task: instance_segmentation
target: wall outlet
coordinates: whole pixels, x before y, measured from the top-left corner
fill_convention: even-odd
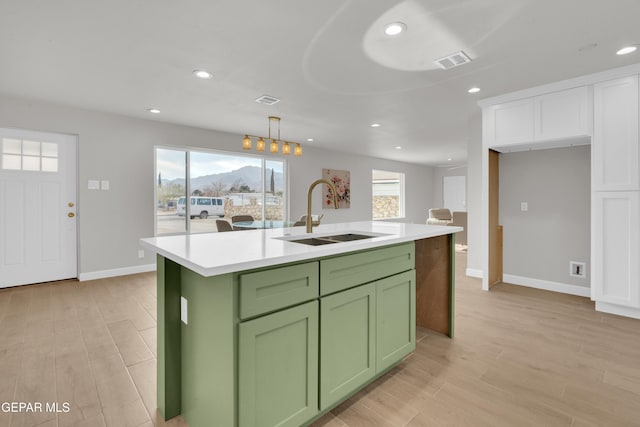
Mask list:
[[[145,255],[144,250],[140,249],[139,251],[138,249],[138,258],[144,258]]]
[[[584,262],[570,261],[570,276],[573,277],[579,277],[583,278],[586,277],[586,267]]]
[[[528,202],[521,202],[521,211],[523,212],[528,211]]]
[[[110,184],[109,180],[102,180],[100,186],[101,184],[101,190],[103,190],[108,191],[110,188]]]
[[[90,190],[99,190],[100,188],[100,182],[97,180],[88,180],[88,187],[86,187]]]
[[[188,300],[181,296],[181,312],[180,317],[181,315],[181,320],[184,324],[188,324]]]

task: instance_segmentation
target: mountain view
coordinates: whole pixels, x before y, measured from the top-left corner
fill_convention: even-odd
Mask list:
[[[190,183],[191,191],[199,190],[204,191],[206,187],[211,186],[215,183],[218,185],[224,185],[227,189],[239,185],[245,185],[255,192],[261,192],[262,179],[261,174],[262,168],[255,166],[246,166],[233,171],[196,177],[192,178]],[[283,174],[279,172],[274,172],[274,189],[276,193],[284,191],[284,183]],[[175,184],[184,187],[185,183],[185,179],[180,178],[172,180],[168,180],[162,179],[163,186]],[[271,173],[271,169],[267,169],[266,184],[267,191],[269,191]]]

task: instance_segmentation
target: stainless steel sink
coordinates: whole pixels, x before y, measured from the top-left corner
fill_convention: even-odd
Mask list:
[[[373,237],[378,237],[376,236],[365,235],[352,233],[348,233],[346,234],[337,235],[324,237],[322,238],[325,239],[341,242],[344,242],[358,240],[373,238]]]
[[[329,240],[321,238],[302,238],[304,239],[292,240],[288,240],[291,242],[304,244],[308,245],[317,246],[328,244],[338,243],[337,241]]]
[[[346,233],[346,234],[327,236],[306,238],[296,239],[287,240],[291,242],[305,244],[315,246],[344,242],[354,241],[357,240],[368,239],[381,236],[379,235],[367,235],[351,233]]]

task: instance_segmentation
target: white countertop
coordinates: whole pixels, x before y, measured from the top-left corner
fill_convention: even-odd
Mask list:
[[[314,227],[313,234],[306,234],[304,227],[297,227],[183,235],[146,238],[139,240],[142,246],[192,270],[204,276],[210,276],[333,255],[455,233],[464,230],[460,227],[399,223],[378,221],[364,221],[336,224],[325,224]],[[316,246],[302,244],[279,239],[299,237],[319,237],[345,233],[380,234],[385,235],[367,239]]]

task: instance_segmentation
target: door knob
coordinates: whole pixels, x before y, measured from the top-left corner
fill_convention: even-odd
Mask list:
[[[68,207],[74,207],[74,203],[73,202],[69,202],[68,205]]]
[[[73,212],[69,212],[68,215],[69,218],[71,218],[75,217],[75,214]]]

